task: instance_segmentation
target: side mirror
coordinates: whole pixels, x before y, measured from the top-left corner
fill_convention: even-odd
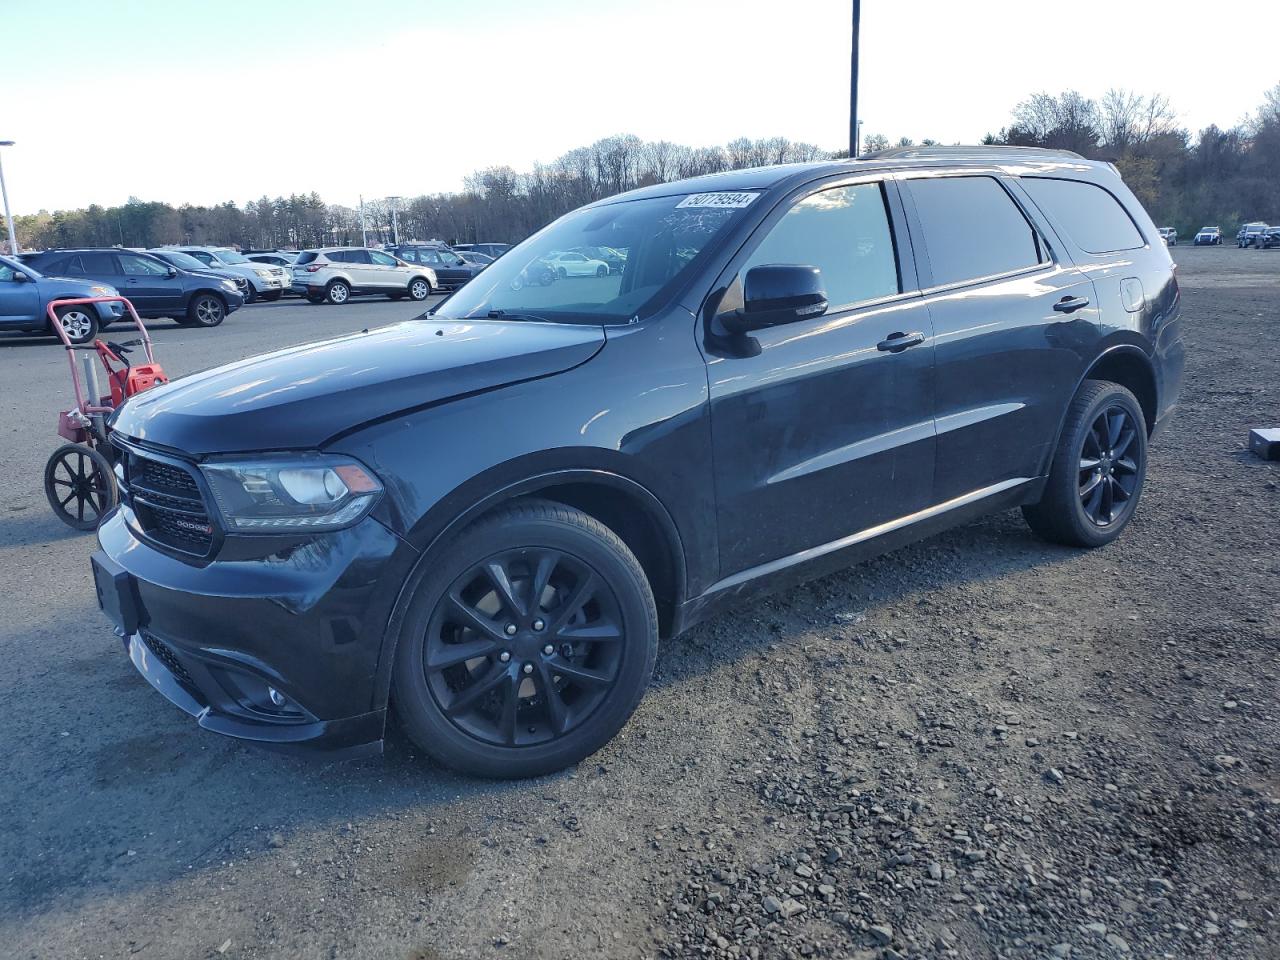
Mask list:
[[[732,333],[742,333],[820,316],[826,311],[828,303],[820,268],[810,265],[770,264],[755,267],[747,271],[743,284],[743,308],[722,318],[725,328]]]
[[[30,276],[24,272],[20,271],[15,271],[12,277],[13,281],[21,283],[30,281]]]
[[[167,276],[170,278],[174,278],[178,276],[178,272],[177,269],[171,266],[167,271]]]

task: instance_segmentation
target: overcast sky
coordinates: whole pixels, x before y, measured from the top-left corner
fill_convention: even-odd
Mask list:
[[[775,134],[838,149],[848,137],[849,0],[331,0],[130,0],[129,4],[78,0],[1,0],[3,49],[0,53],[0,138],[19,141],[2,155],[14,213],[124,202],[130,195],[177,204],[235,201],[315,190],[330,202],[354,204],[358,196],[412,195],[457,189],[469,171],[500,163],[523,169],[606,135],[625,132],[698,146]],[[1187,128],[1236,124],[1280,78],[1273,52],[1280,32],[1280,0],[1089,0],[1036,4],[1016,0],[863,0],[861,108],[865,132],[972,143],[1007,123],[1011,108],[1032,91],[1076,88],[1095,98],[1113,85],[1168,95]]]

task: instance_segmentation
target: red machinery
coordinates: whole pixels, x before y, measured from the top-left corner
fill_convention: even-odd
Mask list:
[[[114,467],[119,454],[109,441],[109,417],[127,398],[168,381],[161,367],[155,361],[149,334],[130,301],[118,296],[51,301],[48,308],[51,329],[60,337],[67,352],[75,396],[76,408],[59,413],[58,434],[69,442],[58,448],[47,462],[44,473],[45,492],[53,511],[67,524],[79,530],[94,530],[101,519],[119,500]],[[138,339],[120,342],[96,339],[90,344],[73,345],[55,315],[55,308],[105,302],[122,302],[142,336]],[[131,365],[126,357],[138,344],[143,347],[147,363]],[[99,363],[106,373],[108,391],[103,395],[98,378]]]

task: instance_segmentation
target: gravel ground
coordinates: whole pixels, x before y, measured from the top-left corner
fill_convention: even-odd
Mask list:
[[[1086,554],[1034,540],[1016,513],[1002,514],[714,620],[661,650],[655,685],[622,736],[577,770],[520,784],[472,781],[436,768],[393,733],[384,758],[337,766],[288,760],[203,733],[136,676],[93,605],[87,562],[92,538],[67,532],[49,515],[38,481],[66,384],[60,351],[34,341],[0,341],[6,419],[0,430],[0,471],[9,495],[0,534],[6,592],[0,634],[0,811],[0,954],[16,957],[311,958],[845,957],[1264,958],[1280,956],[1280,532],[1280,465],[1258,462],[1243,449],[1248,426],[1280,424],[1280,253],[1178,247],[1191,353],[1181,412],[1155,447],[1141,510],[1118,544]],[[217,332],[162,331],[162,361],[178,374],[253,351],[409,315],[412,307],[373,303],[320,310],[286,303],[245,309]]]

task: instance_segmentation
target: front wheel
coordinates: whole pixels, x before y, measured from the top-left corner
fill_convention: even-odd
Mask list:
[[[117,503],[117,489],[112,468],[104,456],[88,446],[71,443],[58,448],[47,462],[44,473],[44,486],[47,499],[58,518],[75,529],[85,531],[96,529],[100,520]]]
[[[90,305],[82,304],[55,308],[55,315],[59,324],[72,344],[82,344],[91,342],[98,333],[99,324],[95,309]]]
[[[416,590],[400,635],[394,670],[394,704],[406,732],[421,749],[445,765],[469,774],[508,778],[546,774],[582,760],[603,746],[621,729],[640,701],[652,674],[657,648],[657,617],[651,588],[636,557],[613,531],[577,509],[533,499],[505,507],[472,525],[434,559],[428,575]]]
[[[599,266],[596,271],[596,277],[604,277],[608,276],[609,272],[609,268],[606,266]]]
[[[1024,516],[1033,530],[1043,538],[1070,546],[1099,547],[1116,539],[1133,516],[1141,494],[1147,466],[1147,431],[1142,409],[1131,391],[1110,381],[1087,380],[1071,402],[1041,502],[1023,507]]]
[[[195,327],[210,328],[220,325],[225,318],[226,312],[225,305],[221,298],[211,294],[203,294],[193,298],[189,306],[186,319],[188,325]]]
[[[408,289],[408,293],[411,299],[415,301],[424,301],[431,295],[432,289],[430,283],[426,280],[422,278],[416,278],[410,282]]]

